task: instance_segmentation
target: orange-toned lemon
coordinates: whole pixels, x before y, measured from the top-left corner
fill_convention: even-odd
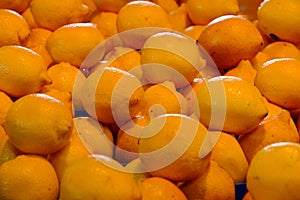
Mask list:
[[[5,123],[3,125],[10,139],[15,146],[26,153],[39,154],[45,155],[56,152],[68,143],[72,130],[73,125],[72,114],[69,108],[64,103],[45,94],[30,94],[22,97],[15,101],[8,111]]]
[[[57,177],[54,169],[50,163],[43,157],[35,155],[20,155],[13,159],[8,161],[0,165],[0,199],[12,199],[35,200],[41,199],[48,200],[53,200],[57,199],[59,192],[59,185]]]
[[[171,28],[172,27],[170,21],[169,21],[167,12],[161,7],[158,5],[149,1],[133,1],[128,3],[121,8],[118,13],[117,22],[117,28],[118,32],[121,32],[137,28],[148,27]]]

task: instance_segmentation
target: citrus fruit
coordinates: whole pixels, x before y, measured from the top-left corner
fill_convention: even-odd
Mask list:
[[[277,41],[269,44],[261,51],[269,55],[271,59],[280,58],[294,58],[300,60],[300,50],[293,44],[289,42],[281,41]]]
[[[28,7],[27,7],[23,13],[22,14],[22,15],[26,21],[28,25],[31,29],[37,28],[39,27],[34,18],[32,14],[30,6]]]
[[[200,158],[200,151],[205,138],[207,134],[207,129],[200,123],[198,121],[186,116],[179,114],[165,114],[152,119],[149,124],[144,127],[141,132],[141,137],[139,140],[139,151],[142,164],[151,175],[166,178],[173,181],[185,181],[193,179],[207,167],[210,158],[210,154],[208,154],[204,157]]]
[[[59,186],[57,177],[54,169],[50,163],[43,157],[35,155],[19,155],[14,159],[7,161],[0,165],[0,199],[12,199],[35,200],[41,199],[50,200],[56,200],[58,196],[59,192]]]
[[[79,68],[86,57],[96,46],[104,40],[104,37],[101,31],[97,28],[95,24],[89,23],[75,23],[61,26],[52,33],[48,39],[46,43],[46,48],[51,56],[54,62],[58,63],[61,62],[67,62]]]
[[[267,54],[260,51],[260,52],[257,53],[256,56],[251,59],[250,60],[251,63],[254,69],[258,70],[259,69],[263,66],[263,64],[269,60],[271,60],[271,57]]]
[[[67,106],[60,101],[44,94],[30,94],[22,97],[15,101],[8,111],[4,127],[12,143],[19,149],[26,153],[39,154],[47,155],[48,154],[53,153],[61,148],[68,143],[72,131],[73,121],[71,112]]]
[[[259,5],[257,12],[257,17],[259,25],[264,33],[270,37],[279,40],[287,41],[293,43],[300,43],[300,15],[298,15],[298,11],[300,8],[300,2],[297,0],[288,0],[284,1],[276,0],[265,0]],[[276,24],[276,26],[273,25]]]
[[[187,199],[183,192],[172,182],[166,179],[159,177],[150,177],[142,179],[137,183],[141,192],[143,199],[144,200],[154,200],[152,199],[160,200],[158,199],[165,200],[187,200]]]
[[[295,109],[300,107],[300,96],[297,94],[300,94],[299,90],[300,88],[299,81],[300,60],[289,58],[281,58],[277,59],[273,59],[268,61],[264,63],[261,69],[257,71],[257,74],[255,80],[255,85],[260,91],[269,101],[274,103],[284,108],[289,109]]]
[[[0,9],[8,9],[13,10],[19,13],[22,13],[30,4],[31,0],[18,0],[12,1],[8,0],[4,0],[0,2]]]
[[[46,63],[47,66],[49,66],[53,61],[49,53],[46,49],[45,45],[47,40],[52,33],[53,32],[43,28],[32,28],[29,35],[23,44],[23,46],[28,48],[36,52],[41,55]]]
[[[143,97],[142,96],[140,107],[141,105],[141,110],[142,114],[150,117],[154,117],[159,115],[168,113],[179,114],[187,114],[187,102],[183,95],[176,91],[176,89],[174,83],[170,81],[167,81],[160,84],[156,84],[151,86],[145,90]]]
[[[176,0],[150,0],[154,3],[160,6],[168,13],[169,13],[177,9],[179,6]]]
[[[7,111],[8,113],[9,108],[13,103],[12,99],[5,93],[0,91],[0,97],[1,101],[0,108],[0,124],[1,126],[4,122],[6,117]]]
[[[105,11],[118,13],[120,9],[128,3],[134,0],[93,0],[99,11]]]
[[[131,200],[136,200],[141,199],[141,194],[133,178],[133,174],[123,172],[117,169],[124,169],[124,167],[111,158],[103,156],[95,158],[96,157],[84,157],[73,162],[73,164],[69,167],[68,167],[63,176],[61,181],[60,192],[60,200],[79,199],[101,199],[114,200],[118,199]],[[111,167],[112,164],[115,168]]]
[[[273,117],[269,117],[262,121],[258,127],[253,131],[242,136],[238,139],[241,146],[244,152],[249,163],[253,160],[253,158],[259,150],[268,145],[279,142],[299,142],[299,134],[295,128],[291,127],[290,121],[292,120],[288,111],[283,111]]]
[[[141,61],[143,74],[146,80],[147,80],[151,83],[161,83],[165,81],[174,81],[176,88],[179,88],[190,84],[199,72],[199,71],[205,67],[206,61],[202,57],[197,46],[194,41],[187,37],[178,33],[168,32],[160,32],[149,37],[145,42],[141,50]],[[160,73],[157,73],[158,69]]]
[[[23,16],[16,12],[12,10],[6,9],[0,9],[0,30],[1,28],[0,37],[0,47],[7,45],[21,45],[24,40],[29,36],[30,32],[29,26]]]
[[[16,158],[19,155],[24,153],[22,152],[18,149],[12,144],[3,127],[1,125],[0,128],[0,165],[5,162],[12,159]]]
[[[248,60],[241,60],[236,67],[233,68],[227,71],[224,75],[227,76],[235,76],[241,78],[241,79],[249,81],[250,83],[254,84],[254,82],[256,75],[257,72],[256,71],[253,67],[250,61]]]
[[[184,31],[182,32],[186,35],[190,37],[194,40],[197,40],[199,37],[201,33],[205,26],[203,25],[193,25],[186,27]]]
[[[213,78],[208,79],[205,83],[201,85],[197,94],[197,101],[199,108],[196,113],[202,123],[207,127],[214,129],[221,129],[225,132],[241,135],[251,131],[256,128],[266,115],[267,115],[268,111],[263,99],[263,97],[258,89],[254,85],[247,81],[233,76],[218,76]],[[225,112],[223,116],[222,115],[221,111]],[[218,115],[213,114],[217,111]],[[216,117],[211,120],[212,116]],[[225,124],[219,124],[223,122]],[[224,117],[223,119],[219,117]]]
[[[203,173],[198,173],[198,176],[194,179],[190,181],[186,182],[180,187],[181,189],[187,197],[189,199],[215,200],[231,200],[235,199],[235,188],[234,183],[231,177],[223,168],[219,166],[217,162],[211,160],[208,166]]]
[[[87,77],[87,78],[83,83],[81,98],[84,109],[93,117],[97,118],[100,122],[112,124],[117,122],[119,126],[132,118],[131,117],[136,115],[139,111],[139,104],[144,93],[141,83],[138,78],[127,72],[113,67],[105,67],[97,70]]]
[[[182,32],[188,27],[192,25],[192,23],[188,15],[186,3],[182,3],[179,7],[172,11],[168,13],[169,20],[172,25],[172,29],[178,31]]]
[[[243,150],[235,137],[229,134],[222,132],[217,142],[212,151],[211,155],[211,159],[217,162],[221,167],[227,171],[227,172],[232,178],[235,183],[241,183],[245,182],[245,180],[248,168],[248,162],[244,153]]]
[[[138,115],[133,117],[132,121],[128,121],[127,123],[120,127],[120,128],[117,134],[116,141],[115,145],[116,143],[114,158],[121,163],[128,163],[138,157],[138,150],[139,138],[141,133],[141,129],[142,127],[147,125],[150,121],[151,120],[147,117],[142,115]]]
[[[117,27],[116,23],[117,19],[117,13],[111,12],[105,12],[105,11],[97,14],[91,19],[91,23],[92,23],[96,24],[98,29],[103,33],[104,38],[108,38],[116,34],[117,34]]]
[[[213,59],[218,67],[222,69],[226,69],[231,68],[238,64],[242,59],[250,59],[254,57],[262,48],[263,44],[263,39],[260,33],[252,22],[240,16],[230,15],[223,15],[223,16],[216,18],[208,24],[206,26],[199,36],[198,43],[203,46]]]
[[[39,27],[45,28],[53,31],[62,26],[67,24],[74,23],[83,22],[88,19],[91,13],[90,9],[87,5],[83,4],[82,0],[63,0],[65,1],[56,0],[48,1],[44,2],[43,0],[32,0],[30,6],[31,11],[34,18]]]
[[[300,163],[299,160],[300,147],[299,143],[283,142],[272,144],[267,146],[262,149],[255,155],[250,164],[247,176],[247,188],[254,200],[276,200],[283,199],[292,200],[300,198],[300,194],[298,189],[300,181],[299,172]]]
[[[230,14],[235,15],[239,13],[239,4],[237,0],[224,1],[224,0],[211,1],[207,0],[187,0],[187,8],[189,16],[194,24],[197,25],[205,25],[212,21],[214,19],[221,16]]]
[[[156,4],[149,1],[133,1],[128,3],[121,8],[118,13],[117,20],[117,29],[119,33],[125,31],[138,28],[147,27],[171,28],[171,24],[168,18],[168,14],[167,13],[163,8]]]
[[[12,45],[5,46],[0,47],[0,66],[1,64],[0,73],[0,89],[6,93],[10,96],[15,97],[20,97],[32,93],[40,91],[43,86],[52,82],[47,74],[47,66],[45,62],[41,56],[35,52],[25,47]]]

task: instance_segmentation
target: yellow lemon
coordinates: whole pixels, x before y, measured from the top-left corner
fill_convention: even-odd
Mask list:
[[[22,14],[22,15],[26,21],[27,23],[31,30],[32,29],[37,28],[39,27],[34,18],[32,14],[31,9],[30,7],[27,7],[23,13]]]
[[[257,53],[256,56],[251,59],[250,60],[251,63],[254,69],[258,70],[259,69],[263,66],[263,64],[269,60],[271,60],[271,57],[267,54],[260,51],[260,52]]]
[[[59,186],[57,177],[54,169],[50,163],[43,157],[35,155],[20,155],[13,159],[8,161],[0,165],[0,199],[12,199],[35,200],[41,199],[50,200],[56,200],[58,196],[59,192]]]
[[[224,75],[227,76],[235,76],[241,78],[241,79],[249,81],[250,83],[254,84],[254,82],[256,75],[257,72],[256,71],[253,67],[250,61],[248,60],[241,60],[236,67],[233,68],[227,71]]]
[[[3,124],[6,118],[7,113],[10,107],[13,103],[12,99],[5,93],[0,91],[0,97],[1,101],[0,108],[0,125],[4,125]]]
[[[300,60],[300,50],[293,44],[289,42],[281,41],[277,41],[269,44],[261,51],[269,55],[271,59],[280,58],[294,58]]]
[[[133,117],[132,121],[128,121],[127,123],[120,127],[120,128],[117,134],[116,141],[115,153],[114,155],[115,159],[121,163],[128,163],[135,159],[139,157],[138,150],[139,140],[141,132],[142,127],[147,125],[150,121],[151,120],[147,117],[142,115],[138,115]]]
[[[117,23],[116,25],[117,19],[117,13],[111,12],[107,12],[103,11],[105,12],[101,12],[94,16],[91,20],[92,23],[96,24],[98,29],[102,32],[104,37],[107,38],[108,38],[118,33],[117,28]]]
[[[163,114],[169,113],[178,114],[182,114],[187,115],[187,102],[183,95],[181,93],[177,92],[174,83],[169,81],[167,81],[160,84],[156,84],[146,89],[142,98],[140,106],[141,106],[141,110],[142,114],[147,115],[145,116],[154,117]]]
[[[121,170],[125,170],[123,166],[111,158],[103,156],[93,157],[87,157],[87,156],[73,162],[73,164],[67,168],[63,176],[61,181],[60,192],[60,200],[79,199],[94,199],[98,200],[102,199],[111,200],[119,199],[128,200],[137,200],[141,199],[141,194],[133,178],[133,174],[121,171]]]
[[[205,0],[188,0],[187,3],[187,7],[189,16],[194,24],[197,25],[205,25],[212,21],[214,19],[221,16],[230,14],[235,15],[239,13],[239,5],[237,0],[232,0],[228,1],[224,0],[217,0],[213,1]]]
[[[260,150],[255,156],[250,164],[247,176],[247,188],[254,200],[279,200],[284,199],[289,200],[300,199],[300,193],[298,189],[300,187],[299,183],[300,183],[299,171],[300,163],[299,157],[300,151],[300,143],[282,142],[269,145]]]
[[[287,41],[293,43],[300,43],[300,15],[297,13],[300,8],[300,2],[297,0],[288,0],[284,1],[276,0],[264,0],[258,8],[257,13],[257,17],[259,25],[264,33],[270,37],[279,40]]]
[[[21,13],[30,5],[31,1],[32,0],[18,0],[12,1],[8,0],[4,0],[0,2],[0,9],[8,9],[16,11],[16,12]]]
[[[147,178],[141,179],[138,183],[139,188],[141,191],[143,199],[144,200],[164,199],[165,200],[187,200],[187,198],[181,190],[172,182],[166,179],[159,177],[149,177]]]
[[[177,9],[178,7],[179,9],[179,6],[176,0],[152,0],[152,2],[160,6],[168,13],[169,13]]]
[[[235,189],[233,180],[229,174],[223,168],[219,166],[217,162],[211,160],[210,163],[203,173],[198,173],[198,177],[190,181],[186,182],[180,187],[181,189],[187,197],[189,199],[213,200],[231,200],[235,199]]]
[[[198,74],[200,70],[206,66],[206,62],[200,53],[198,47],[195,42],[191,39],[185,36],[178,33],[168,32],[160,32],[149,37],[145,42],[141,50],[141,61],[143,74],[146,80],[150,81],[150,83],[160,83],[166,81],[171,81],[175,83],[176,89],[190,84],[193,80]]]
[[[99,11],[105,11],[118,13],[120,9],[128,3],[134,0],[93,0]]]
[[[169,20],[172,25],[172,29],[178,31],[182,32],[188,27],[192,25],[192,23],[188,15],[187,8],[186,4],[183,3],[176,9],[168,13]]]
[[[272,117],[268,117],[262,122],[260,124],[256,129],[251,132],[239,137],[239,142],[246,156],[249,163],[251,163],[257,152],[266,146],[274,143],[281,142],[299,142],[299,135],[298,130],[291,126],[290,121],[292,120],[288,111],[283,111],[278,114]]]
[[[24,40],[29,36],[30,32],[29,26],[23,16],[16,12],[12,10],[6,9],[0,9],[0,30],[1,28],[0,37],[0,47],[7,45],[21,45]]]
[[[121,32],[133,29],[145,27],[151,27],[170,28],[172,27],[170,21],[169,21],[167,12],[160,6],[156,4],[149,1],[133,1],[128,3],[121,8],[118,13],[117,20],[117,28],[118,32]]]
[[[208,24],[206,26],[199,36],[198,43],[203,46],[213,59],[218,67],[222,69],[226,69],[231,68],[238,64],[242,59],[251,59],[262,49],[263,45],[263,38],[258,30],[252,22],[240,16],[230,15],[226,15],[216,18]]]
[[[210,153],[200,159],[200,155],[205,138],[207,134],[207,129],[200,123],[198,121],[186,116],[178,114],[165,114],[152,119],[148,125],[141,130],[141,137],[139,140],[139,151],[142,164],[151,175],[166,178],[173,181],[185,181],[193,179],[207,167],[210,157]]]
[[[44,85],[51,83],[49,76],[47,74],[47,66],[45,62],[41,56],[35,52],[27,48],[20,46],[8,45],[10,46],[4,46],[0,48],[0,90],[4,91],[9,95],[13,97],[20,97],[30,93],[39,92]]]
[[[104,37],[101,31],[97,28],[95,24],[89,23],[73,23],[75,24],[70,24],[62,26],[57,29],[51,34],[46,43],[46,48],[49,52],[52,58],[56,63],[63,62],[67,62],[79,68],[86,57],[94,48],[104,40]]]
[[[199,37],[201,33],[205,27],[204,25],[191,25],[191,26],[184,28],[186,29],[182,32],[186,35],[190,37],[194,40],[197,40]]]
[[[111,124],[116,123],[120,126],[138,113],[140,109],[139,105],[142,97],[144,93],[141,83],[139,79],[133,75],[125,71],[112,67],[105,67],[97,70],[87,77],[87,78],[83,83],[81,98],[84,109],[93,117],[97,118],[100,122],[107,123]]]
[[[89,18],[91,11],[88,6],[84,4],[82,0],[66,0],[62,1],[58,0],[47,1],[39,0],[32,0],[30,7],[33,16],[36,22],[40,27],[48,29],[53,31],[62,26],[67,24],[74,23],[83,22]]]
[[[3,127],[1,125],[0,128],[0,165],[5,162],[12,159],[16,158],[19,155],[24,153],[22,152],[13,145],[10,140]]]
[[[243,150],[235,137],[229,134],[222,132],[217,142],[212,151],[211,158],[213,160],[217,162],[221,167],[227,171],[227,172],[232,178],[235,183],[241,183],[245,182],[246,175],[248,170],[248,162],[244,153]]]
[[[24,46],[36,52],[42,56],[48,67],[53,61],[49,53],[46,49],[45,45],[47,40],[52,33],[53,32],[46,29],[40,28],[32,28],[29,36],[23,44],[23,46]]]
[[[13,144],[19,149],[26,153],[41,154],[46,155],[57,151],[68,143],[72,131],[73,123],[71,112],[67,106],[60,101],[44,94],[30,94],[22,97],[15,101],[8,111],[4,127]]]
[[[258,70],[255,80],[255,85],[260,91],[269,101],[274,103],[284,108],[289,109],[293,109],[300,108],[300,84],[298,80],[300,79],[300,72],[299,74],[300,66],[300,60],[289,58],[280,58],[278,59],[273,59],[268,61],[263,64],[262,68]]]
[[[200,120],[204,125],[213,129],[221,129],[225,132],[241,135],[249,132],[256,128],[266,115],[267,115],[268,111],[263,99],[263,97],[259,91],[254,85],[247,81],[233,76],[218,76],[210,79],[200,86],[199,90],[197,93],[197,101],[199,108],[196,113]]]

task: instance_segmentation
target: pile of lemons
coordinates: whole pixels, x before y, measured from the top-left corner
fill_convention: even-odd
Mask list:
[[[248,191],[242,200],[300,200],[300,143],[299,133],[300,127],[300,0],[148,0],[50,0],[1,0],[0,8],[0,200],[47,200],[112,199],[136,200],[170,199],[236,200],[235,184],[246,183]],[[78,116],[80,110],[85,116]]]

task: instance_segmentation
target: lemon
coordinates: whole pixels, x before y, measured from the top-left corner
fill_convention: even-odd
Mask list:
[[[200,159],[201,148],[207,134],[207,129],[200,123],[198,121],[186,116],[179,114],[165,114],[152,119],[149,124],[142,128],[139,143],[139,151],[142,164],[150,175],[162,177],[174,181],[185,181],[193,179],[207,167],[210,158],[210,154],[208,154],[204,157]]]
[[[300,8],[300,2],[297,0],[288,0],[284,1],[276,0],[265,0],[259,5],[257,12],[257,17],[259,25],[264,33],[270,37],[279,40],[287,41],[293,43],[300,43],[300,15],[297,13]]]
[[[299,134],[296,128],[291,126],[293,122],[289,112],[284,110],[272,117],[268,117],[262,121],[256,129],[242,136],[238,139],[241,146],[244,152],[249,163],[253,160],[258,151],[268,145],[279,142],[299,142]]]
[[[198,176],[194,179],[190,181],[186,182],[180,187],[181,189],[187,197],[189,199],[213,200],[217,199],[223,200],[230,200],[235,199],[235,190],[234,183],[230,175],[223,168],[219,166],[217,162],[211,160],[209,165],[203,173],[198,173]]]
[[[36,22],[40,27],[48,29],[53,31],[62,26],[67,24],[74,23],[83,22],[88,19],[91,14],[91,10],[88,6],[84,4],[82,0],[66,0],[62,1],[58,0],[47,1],[39,0],[32,0],[30,7],[33,16]]]
[[[103,156],[95,157],[84,157],[73,162],[73,163],[65,172],[62,178],[60,190],[60,200],[79,199],[95,199],[99,200],[101,199],[114,200],[118,199],[131,200],[137,200],[141,199],[141,194],[133,178],[133,174],[123,172],[117,169],[124,169],[124,167],[111,158]],[[116,166],[114,168],[110,166]]]
[[[300,66],[300,60],[295,59],[291,58],[280,58],[276,59],[272,59],[264,63],[261,69],[257,71],[257,74],[255,80],[255,85],[260,91],[269,101],[274,103],[284,108],[289,109],[295,109],[300,107],[300,95],[299,97],[300,91],[299,79],[300,73],[299,74]]]
[[[160,6],[150,1],[132,1],[126,4],[119,10],[117,18],[117,29],[119,33],[121,32],[144,27],[154,27],[167,28],[171,28],[171,24],[168,18],[168,15],[166,11]]]
[[[12,99],[5,93],[0,91],[0,97],[1,101],[0,108],[0,124],[1,126],[4,122],[6,118],[6,115],[9,109],[9,108],[13,103]]]
[[[241,78],[241,79],[249,81],[250,83],[254,84],[254,82],[256,75],[257,72],[256,71],[253,67],[250,61],[248,60],[241,60],[236,67],[233,68],[227,71],[224,75],[227,76],[235,76]]]
[[[258,89],[248,81],[232,76],[217,76],[206,81],[205,84],[202,84],[197,93],[197,102],[199,107],[196,111],[196,114],[204,125],[213,129],[221,129],[225,132],[241,135],[249,132],[256,128],[263,119],[268,113],[268,111],[263,99],[262,95]]]
[[[293,44],[289,42],[281,41],[277,41],[269,44],[261,51],[264,53],[265,53],[270,56],[271,59],[280,58],[294,58],[300,60],[300,50]]]
[[[162,199],[167,200],[187,200],[187,198],[181,190],[172,182],[164,178],[158,177],[150,177],[142,179],[138,182],[139,189],[141,190],[141,192],[144,200]]]
[[[42,199],[49,200],[53,200],[57,199],[59,192],[59,185],[57,177],[54,169],[52,166],[44,157],[35,155],[20,155],[13,159],[8,161],[0,165],[0,199],[12,199],[35,200]]]
[[[229,134],[222,132],[217,142],[212,151],[211,155],[211,159],[217,162],[221,167],[227,171],[227,172],[232,178],[235,183],[242,183],[246,181],[246,176],[248,169],[248,162],[242,148],[239,143],[237,139],[233,136]]]
[[[213,59],[217,66],[221,69],[227,69],[232,68],[238,64],[241,60],[246,59],[251,59],[262,49],[263,45],[263,39],[260,33],[253,23],[247,19],[243,17],[234,15],[224,15],[214,19],[208,24],[204,28],[199,37],[198,42],[209,54]]]
[[[86,57],[96,46],[104,40],[104,37],[101,31],[97,28],[95,24],[89,23],[75,23],[61,26],[52,33],[48,39],[46,43],[46,48],[51,56],[54,62],[58,63],[61,62],[67,62],[79,68]]]
[[[190,84],[197,75],[201,69],[205,67],[206,63],[199,51],[198,47],[193,40],[185,36],[178,33],[170,32],[160,32],[149,37],[145,42],[141,50],[141,61],[143,74],[146,80],[152,83],[161,83],[165,81],[171,81],[175,83],[176,89]]]
[[[29,36],[25,41],[23,44],[23,46],[28,48],[36,52],[42,56],[48,66],[50,66],[50,65],[53,61],[49,53],[46,49],[45,45],[47,40],[52,33],[52,31],[46,29],[40,28],[32,28]]]
[[[81,98],[84,109],[93,117],[98,119],[101,122],[111,124],[117,123],[120,126],[125,123],[129,120],[139,112],[140,107],[139,107],[141,99],[144,93],[141,83],[139,79],[133,75],[125,71],[112,67],[105,67],[97,70],[87,77],[87,78],[83,83]]]
[[[299,172],[300,163],[299,159],[300,147],[299,143],[285,142],[281,142],[269,145],[260,150],[254,157],[250,164],[247,176],[247,188],[254,200],[279,200],[283,199],[292,200],[300,198],[300,193],[298,189],[300,181]]]
[[[167,81],[160,84],[156,84],[152,86],[151,86],[145,90],[143,97],[141,101],[141,113],[147,116],[154,117],[159,115],[168,113],[179,114],[187,114],[187,102],[183,95],[176,91],[176,89],[174,83],[169,81]]]
[[[230,14],[235,15],[239,13],[239,4],[238,0],[232,0],[228,1],[224,0],[217,0],[213,1],[205,0],[187,0],[187,8],[189,16],[194,24],[197,25],[205,25],[207,24],[214,19],[221,16]]]
[[[1,20],[0,27],[1,30],[0,35],[0,47],[7,45],[21,45],[24,40],[28,37],[30,33],[30,29],[24,17],[18,13],[12,10],[6,9],[0,9],[0,22]]]
[[[43,59],[40,55],[33,51],[27,48],[20,46],[10,45],[6,46],[0,47],[0,90],[4,91],[9,95],[13,97],[20,97],[30,93],[39,92],[44,85],[51,83],[51,81],[47,73],[47,66]]]
[[[73,125],[72,114],[68,107],[60,101],[44,94],[30,94],[22,97],[15,101],[8,111],[4,127],[12,143],[19,149],[26,153],[39,154],[46,155],[57,151],[68,143],[72,130]]]

